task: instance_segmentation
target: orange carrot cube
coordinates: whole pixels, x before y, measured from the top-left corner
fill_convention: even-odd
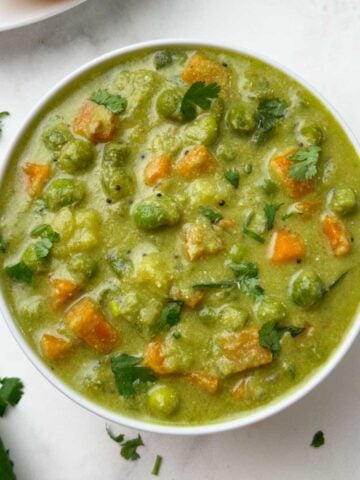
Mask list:
[[[288,159],[297,151],[293,149],[282,155],[278,156],[272,158],[270,162],[270,170],[272,173],[280,182],[289,196],[293,198],[299,198],[313,191],[314,189],[314,184],[313,180],[297,180],[290,177],[288,175],[291,165],[296,163]]]
[[[203,145],[195,146],[191,151],[184,155],[176,165],[175,168],[177,174],[187,180],[191,180],[201,175],[214,171],[217,165],[217,163],[214,157],[210,151]]]
[[[43,335],[40,341],[40,345],[43,355],[49,360],[56,360],[60,358],[66,354],[72,348],[72,344],[70,340],[59,337],[49,334],[43,334]]]
[[[334,256],[341,257],[347,255],[350,251],[352,246],[345,226],[341,220],[334,215],[330,214],[326,214],[322,216],[321,222],[323,234],[324,234],[327,240],[329,246]]]
[[[144,175],[144,181],[146,185],[152,186],[156,184],[160,180],[169,176],[171,172],[172,164],[171,158],[165,155],[161,155],[156,157],[149,161],[145,168]]]
[[[281,229],[274,232],[270,244],[270,252],[269,256],[271,260],[275,263],[284,263],[303,258],[305,254],[305,245],[303,239],[296,233],[283,229]]]
[[[87,99],[82,105],[73,122],[73,128],[74,132],[81,136],[82,136],[95,143],[100,142],[107,142],[113,139],[116,134],[118,126],[118,117],[103,106],[95,103]]]
[[[196,385],[205,391],[212,394],[216,393],[219,389],[220,383],[220,379],[214,375],[210,375],[203,373],[193,372],[186,376],[190,383]]]
[[[53,307],[55,310],[60,308],[76,295],[80,290],[80,286],[70,280],[64,279],[51,279],[51,284],[52,288],[51,292]]]
[[[23,168],[24,171],[27,176],[28,180],[28,192],[31,197],[35,197],[39,196],[42,190],[44,185],[50,176],[51,170],[49,166],[40,164],[32,163],[26,163]]]

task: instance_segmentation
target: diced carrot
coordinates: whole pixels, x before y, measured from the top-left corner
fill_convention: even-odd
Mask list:
[[[221,228],[225,230],[229,230],[235,227],[236,223],[234,219],[230,218],[223,218],[223,219],[219,221],[217,225]]]
[[[326,214],[321,217],[322,230],[327,240],[329,246],[334,256],[341,257],[347,255],[350,251],[352,246],[346,228],[344,224],[339,218],[334,215],[330,214]]]
[[[53,308],[58,309],[68,302],[68,300],[72,299],[78,292],[79,294],[80,289],[79,285],[70,280],[64,279],[57,279],[53,278],[55,279],[51,279],[51,284],[52,288],[51,292]]]
[[[190,288],[184,288],[184,289],[173,286],[170,291],[170,298],[175,300],[179,300],[184,302],[186,306],[193,309],[201,303],[205,295],[204,292]]]
[[[281,229],[274,232],[270,243],[269,256],[271,260],[275,263],[284,263],[303,258],[305,254],[305,245],[303,240],[299,234],[283,229]]]
[[[164,365],[165,358],[162,351],[163,347],[163,342],[159,339],[153,341],[149,343],[145,351],[144,358],[144,365],[149,367],[156,373],[161,375],[167,373],[166,369]]]
[[[81,136],[82,136],[93,142],[107,142],[113,139],[116,134],[118,126],[118,117],[103,106],[95,103],[87,99],[82,105],[73,122],[73,128],[74,132]]]
[[[187,180],[191,180],[202,174],[208,173],[213,171],[216,167],[217,163],[214,157],[210,151],[203,145],[200,145],[195,147],[189,152],[182,157],[175,166],[175,170],[177,174]]]
[[[259,342],[259,327],[250,327],[241,331],[223,336],[219,341],[220,345],[225,356],[233,362],[234,366],[234,373],[243,371],[248,369],[253,368],[270,363],[273,357],[271,351],[261,346]]]
[[[44,185],[50,176],[51,170],[49,166],[40,164],[32,163],[26,163],[23,168],[24,171],[28,178],[28,192],[31,197],[35,197],[40,195]]]
[[[202,389],[209,393],[215,393],[218,391],[220,384],[220,379],[215,376],[197,372],[193,372],[186,376],[190,383],[198,386]]]
[[[71,349],[72,345],[71,341],[67,339],[59,337],[49,334],[43,334],[40,341],[40,345],[43,355],[49,360],[56,360],[60,358],[66,354]]]
[[[232,396],[237,399],[240,400],[244,399],[246,395],[247,385],[249,378],[250,377],[244,377],[246,378],[242,378],[236,382],[231,391]]]
[[[194,54],[187,62],[182,72],[182,79],[187,83],[191,84],[197,81],[202,81],[207,84],[212,83],[216,83],[220,85],[222,95],[228,95],[231,77],[229,69],[227,67],[200,54]]]
[[[291,149],[291,150],[279,156],[273,157],[270,162],[270,169],[273,174],[281,183],[285,189],[288,195],[293,198],[299,198],[313,191],[314,189],[314,182],[311,180],[296,180],[288,176],[290,166],[295,163],[289,159],[296,151],[295,149]]]
[[[65,323],[75,336],[79,337],[98,352],[102,354],[109,353],[118,342],[119,341],[119,337],[116,331],[106,319],[96,303],[90,297],[85,297],[70,308],[65,317]]]
[[[149,161],[145,168],[144,175],[144,181],[146,185],[152,186],[156,184],[160,180],[169,176],[171,172],[172,164],[171,158],[166,155],[161,155],[156,157]]]
[[[184,250],[189,259],[193,261],[206,255],[210,255],[215,254],[223,250],[224,246],[222,239],[210,226],[206,225],[192,223],[188,223],[183,226],[183,244]]]

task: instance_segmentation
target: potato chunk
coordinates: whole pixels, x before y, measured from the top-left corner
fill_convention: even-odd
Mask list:
[[[70,308],[65,317],[65,323],[75,336],[79,337],[100,354],[109,353],[118,342],[119,338],[116,331],[106,319],[94,301],[90,297],[85,297]]]
[[[233,362],[234,372],[232,373],[241,372],[250,368],[253,368],[270,363],[273,359],[271,351],[260,346],[259,339],[259,327],[251,327],[238,332],[225,335],[221,337],[219,341],[221,349],[226,357]]]
[[[183,244],[185,252],[190,260],[192,261],[204,256],[219,253],[224,247],[222,238],[215,232],[211,226],[201,223],[196,224],[194,223],[188,223],[183,226]]]
[[[227,67],[200,54],[194,54],[187,62],[182,73],[182,79],[187,83],[191,84],[197,81],[202,81],[208,84],[211,83],[216,83],[220,85],[221,89],[221,94],[226,95],[228,94],[230,83],[230,72]]]
[[[333,255],[337,257],[341,257],[347,255],[350,251],[352,246],[346,228],[344,224],[339,218],[334,215],[330,214],[324,214],[321,220],[322,228],[323,233],[327,240],[329,246]]]
[[[40,341],[40,346],[43,354],[47,359],[52,361],[60,358],[66,354],[72,348],[72,344],[70,340],[60,337],[55,336],[50,334],[43,334],[43,335]]]
[[[203,145],[200,145],[195,147],[181,158],[176,165],[175,170],[177,174],[187,180],[191,180],[203,174],[211,172],[215,170],[217,163],[214,157],[210,151]]]
[[[86,138],[94,143],[101,142],[107,142],[113,139],[116,134],[118,125],[118,117],[112,113],[102,105],[98,105],[90,100],[86,100],[82,105],[73,122],[73,129],[75,133]]]
[[[289,169],[294,162],[289,159],[296,151],[295,149],[291,149],[291,150],[281,155],[275,157],[271,159],[270,164],[270,171],[275,178],[279,181],[285,190],[288,195],[293,198],[299,198],[313,191],[314,189],[314,182],[311,180],[296,180],[288,176]]]

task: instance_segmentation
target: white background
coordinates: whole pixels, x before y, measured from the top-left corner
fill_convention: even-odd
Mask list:
[[[20,376],[26,384],[26,392],[21,403],[0,422],[0,432],[11,451],[19,480],[138,480],[154,478],[150,473],[156,454],[162,454],[164,461],[160,478],[167,480],[248,480],[252,479],[301,480],[360,480],[360,392],[359,369],[360,345],[358,341],[341,364],[322,385],[294,406],[264,422],[241,430],[206,437],[180,438],[143,433],[146,447],[141,450],[142,458],[137,462],[127,462],[119,456],[117,445],[107,437],[103,420],[83,410],[54,389],[28,362],[10,335],[4,323],[0,320],[0,376]],[[325,95],[341,114],[360,138],[360,0],[89,0],[85,4],[55,18],[15,31],[0,33],[0,110],[9,110],[12,116],[7,119],[0,145],[0,161],[24,117],[38,100],[59,80],[78,66],[99,55],[124,45],[154,38],[183,37],[226,41],[266,54],[297,72]],[[319,429],[324,429],[327,444],[318,450],[309,446],[312,436]],[[118,431],[136,434],[119,426]]]

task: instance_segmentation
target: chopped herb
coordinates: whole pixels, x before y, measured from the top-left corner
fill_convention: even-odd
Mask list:
[[[283,335],[288,332],[292,337],[295,337],[301,333],[304,329],[304,328],[292,326],[281,326],[277,323],[273,321],[269,321],[264,324],[261,328],[259,332],[259,342],[262,347],[270,350],[275,358],[278,357],[281,350],[281,345],[280,341]]]
[[[221,282],[205,283],[199,284],[195,284],[191,287],[193,288],[198,289],[212,289],[227,288],[238,287],[238,282],[234,281],[223,281]]]
[[[23,394],[23,384],[19,378],[8,378],[0,378],[0,417],[3,416],[8,406],[15,406],[20,400]]]
[[[318,448],[324,445],[325,441],[324,433],[321,431],[319,431],[315,433],[315,434],[310,445],[315,448]]]
[[[31,284],[33,279],[33,273],[27,265],[22,261],[20,261],[20,262],[16,264],[11,266],[5,267],[5,271],[8,275],[8,276],[14,280],[21,282],[28,283],[26,284]]]
[[[172,333],[172,336],[176,339],[180,339],[181,337],[181,333],[177,331],[176,331]]]
[[[0,470],[1,478],[4,480],[16,480],[16,477],[13,468],[13,463],[10,458],[9,456],[9,452],[5,447],[3,443],[1,437],[0,439]]]
[[[266,226],[267,230],[271,230],[273,228],[276,214],[279,209],[283,204],[266,204],[264,208],[264,211],[266,219]]]
[[[348,274],[350,270],[347,270],[340,275],[334,280],[330,283],[326,289],[325,293],[327,293],[332,289],[339,283],[341,282],[344,277]]]
[[[160,318],[156,326],[157,330],[161,330],[165,328],[169,328],[179,323],[184,302],[178,301],[173,300],[168,302],[166,306],[163,309],[160,315]]]
[[[239,185],[240,177],[239,173],[237,169],[228,169],[230,170],[226,170],[224,174],[225,179],[236,189],[237,189]]]
[[[257,128],[253,136],[253,141],[260,143],[265,140],[268,135],[274,128],[277,122],[285,116],[287,109],[288,105],[285,101],[278,98],[272,98],[270,99],[265,99],[260,102],[258,106],[256,116],[257,124]]]
[[[317,165],[319,160],[319,156],[321,149],[318,145],[312,145],[306,149],[300,149],[293,155],[289,159],[295,163],[291,165],[288,172],[288,176],[296,180],[308,180],[313,178],[317,173]]]
[[[44,199],[38,199],[36,200],[35,200],[33,204],[34,208],[34,212],[40,215],[42,215],[48,210],[48,206]]]
[[[243,223],[243,232],[244,234],[260,243],[264,243],[265,242],[264,238],[254,231],[250,229],[249,228],[250,225],[254,217],[254,212],[250,212],[245,218],[244,222]]]
[[[6,111],[2,111],[1,113],[0,111],[0,134],[2,131],[3,123],[3,119],[10,115],[10,113]]]
[[[111,430],[109,425],[106,425],[106,431],[108,435],[113,441],[117,443],[121,443],[124,441],[125,437],[125,435],[124,434],[114,435]]]
[[[34,247],[37,258],[40,259],[48,257],[53,246],[53,244],[48,238],[44,238],[35,243]]]
[[[58,232],[54,231],[51,225],[47,224],[43,224],[36,227],[31,231],[30,236],[34,238],[39,237],[47,238],[50,242],[54,243],[59,241],[60,240],[60,236]]]
[[[160,50],[162,51],[157,51],[154,56],[154,63],[156,70],[161,69],[172,64],[173,62],[173,55],[172,51],[168,50]]]
[[[215,224],[222,220],[223,218],[222,214],[209,207],[203,206],[199,206],[199,212],[204,216],[209,219],[211,223]]]
[[[142,360],[142,358],[132,356],[125,354],[121,354],[111,359],[111,368],[114,375],[117,388],[120,394],[125,398],[132,398],[136,393],[136,387],[142,384],[155,381],[156,377],[151,369],[138,365]]]
[[[100,89],[91,96],[91,100],[98,104],[106,107],[110,111],[115,114],[120,114],[124,112],[127,106],[127,100],[119,95],[114,95],[109,93],[107,89]]]
[[[137,451],[138,446],[144,446],[144,444],[140,435],[139,433],[136,438],[129,440],[123,443],[122,446],[120,453],[121,455],[124,459],[134,461],[140,458],[140,456]]]
[[[191,85],[183,97],[180,109],[183,116],[185,120],[189,121],[194,119],[196,115],[196,105],[205,110],[208,110],[211,105],[211,100],[218,97],[220,90],[220,86],[216,83],[205,84],[205,82],[201,81],[197,81]]]
[[[151,473],[156,476],[158,476],[161,467],[162,461],[163,460],[161,456],[157,454],[156,459]]]
[[[260,284],[258,276],[258,268],[256,264],[249,262],[239,263],[229,262],[228,265],[233,272],[236,278],[238,285],[239,289],[245,294],[255,299],[261,299],[264,295],[264,291]]]

